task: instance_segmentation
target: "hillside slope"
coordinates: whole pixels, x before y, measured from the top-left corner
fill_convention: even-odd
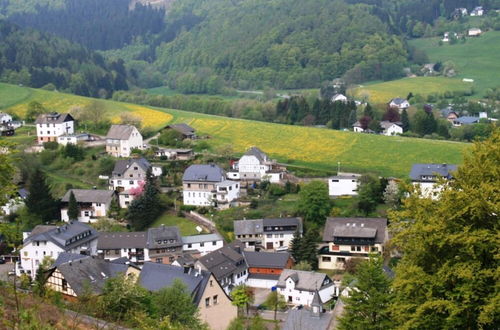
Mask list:
[[[198,130],[199,135],[207,135],[211,137],[205,141],[213,148],[228,144],[232,145],[236,153],[241,154],[250,146],[257,146],[281,162],[317,169],[336,170],[339,162],[342,171],[375,172],[384,176],[407,177],[413,163],[426,162],[457,164],[462,162],[462,153],[469,148],[469,144],[443,141],[361,134],[316,128],[275,124],[207,115],[176,110],[160,109],[108,101],[102,101],[109,112],[115,117],[125,111],[131,111],[144,119],[144,124],[155,128],[159,128],[169,122],[186,122]],[[71,105],[85,105],[93,99],[64,94],[25,88],[0,83],[0,110],[21,114],[25,111],[28,103],[33,100],[38,100],[47,108],[59,111],[67,111]]]

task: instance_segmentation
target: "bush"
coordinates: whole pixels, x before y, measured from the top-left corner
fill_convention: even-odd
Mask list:
[[[54,141],[49,141],[51,142],[44,142],[43,145],[44,149],[49,150],[57,150],[59,146],[59,144],[58,143]]]

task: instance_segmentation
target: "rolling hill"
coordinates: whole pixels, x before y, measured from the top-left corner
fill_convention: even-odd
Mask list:
[[[412,164],[419,162],[428,162],[458,164],[462,162],[462,153],[468,149],[468,144],[454,142],[362,134],[317,128],[276,124],[214,116],[177,110],[162,109],[109,101],[102,101],[112,117],[116,117],[122,112],[133,112],[143,118],[143,124],[157,129],[169,122],[186,122],[198,130],[199,134],[211,136],[205,141],[213,148],[230,143],[236,153],[241,154],[250,146],[257,146],[281,162],[321,170],[336,170],[339,161],[342,171],[374,172],[384,176],[407,177]],[[25,111],[29,102],[33,100],[39,101],[48,109],[66,112],[71,105],[85,105],[94,100],[73,95],[26,88],[0,83],[0,110],[21,114]]]

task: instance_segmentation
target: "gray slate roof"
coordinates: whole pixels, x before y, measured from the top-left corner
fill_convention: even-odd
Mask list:
[[[325,227],[323,237],[323,242],[332,242],[335,235],[345,234],[350,236],[341,236],[344,237],[353,237],[366,238],[368,234],[372,234],[375,229],[376,231],[376,235],[374,235],[374,243],[383,243],[388,239],[387,234],[387,218],[328,218]]]
[[[74,120],[72,116],[70,114],[66,113],[62,113],[60,114],[56,112],[52,112],[54,113],[44,114],[40,114],[37,118],[35,123],[38,124],[60,124],[64,122],[72,121]]]
[[[271,226],[297,226],[301,229],[299,230],[302,231],[302,219],[297,217],[287,217],[283,218],[267,218],[263,219],[263,223],[264,227]]]
[[[201,271],[193,269],[188,273],[185,273],[184,268],[171,265],[147,262],[144,264],[140,274],[138,283],[149,291],[158,291],[163,288],[171,286],[176,278],[177,279],[181,280],[186,286],[193,298],[193,302],[198,305],[210,277],[210,273],[202,270]]]
[[[167,128],[170,128],[186,136],[191,136],[195,134],[195,129],[188,125],[184,123],[178,123],[180,124],[176,124],[168,125]]]
[[[456,114],[458,118],[458,113],[451,108],[445,108],[441,110],[440,111],[442,116],[446,118],[447,117],[452,113],[455,113],[455,116]]]
[[[134,132],[135,126],[131,125],[112,125],[109,130],[106,137],[107,139],[128,140],[132,133]]]
[[[64,252],[63,252],[58,255],[58,256],[51,268],[57,267],[58,266],[62,264],[67,262],[76,260],[89,257],[86,255],[79,254]]]
[[[449,179],[454,178],[450,172],[457,171],[457,165],[449,164],[413,164],[410,174],[410,178],[415,181],[422,181],[421,176],[432,176],[439,175]]]
[[[461,116],[453,121],[464,125],[468,125],[476,123],[478,123],[480,119],[479,117],[465,116]]]
[[[70,189],[64,196],[61,201],[64,202],[68,202],[72,191],[77,202],[82,203],[100,203],[109,204],[112,200],[115,193],[114,191],[110,190],[83,189],[82,189]]]
[[[30,235],[24,240],[23,245],[25,245],[33,241],[50,241],[61,248],[66,251],[70,250],[74,247],[98,238],[98,232],[91,227],[81,222],[76,221],[74,222],[70,222],[62,226],[42,226],[41,228],[35,227]],[[88,235],[72,242],[69,241],[77,236],[88,233]],[[67,245],[65,244],[71,242]]]
[[[321,313],[320,317],[313,316],[309,310],[304,308],[299,310],[297,309],[293,309],[288,311],[286,320],[281,330],[325,330],[329,329],[332,319],[332,313]]]
[[[236,220],[233,222],[234,226],[234,234],[237,235],[246,235],[251,234],[253,235],[258,234],[262,234],[263,232],[263,219],[256,219],[254,220]]]
[[[118,160],[115,162],[115,166],[112,173],[113,176],[118,175],[118,174],[123,175],[127,169],[134,165],[136,165],[141,168],[145,173],[151,165],[145,158],[129,158],[131,159]]]
[[[253,146],[246,151],[245,155],[252,155],[256,157],[261,162],[267,161],[268,158],[266,154],[260,149],[254,146]]]
[[[129,248],[140,248],[144,249],[146,247],[147,239],[147,232],[101,232],[98,239],[97,249],[100,250],[116,249]]]
[[[215,233],[211,234],[199,235],[183,236],[182,239],[182,243],[185,244],[189,244],[205,242],[210,242],[215,241],[222,240],[222,238],[219,234]]]
[[[291,255],[287,252],[264,252],[244,251],[243,254],[247,263],[249,267],[272,268],[279,268],[284,269]]]
[[[323,284],[326,279],[330,280],[329,284],[333,284],[333,282],[326,274],[322,273],[315,272],[309,271],[304,271],[288,269],[284,269],[279,278],[277,286],[284,288],[286,285],[286,280],[290,277],[294,280],[295,284],[295,288],[298,290],[308,291],[313,292],[311,291],[321,290]]]
[[[219,280],[220,280],[230,274],[235,273],[239,273],[248,268],[247,264],[242,253],[243,247],[242,243],[237,240],[200,258],[198,261]]]
[[[178,227],[174,226],[166,226],[162,225],[159,227],[153,228],[149,228],[147,234],[147,248],[151,249],[162,248],[174,247],[182,245],[182,238],[179,231]]]
[[[399,98],[394,98],[390,101],[393,103],[398,104],[396,105],[400,105],[408,100],[401,98],[397,97]]]
[[[112,263],[105,260],[87,256],[87,257],[63,263],[57,266],[57,268],[62,274],[69,285],[77,295],[77,296],[85,292],[87,285],[93,294],[101,294],[105,283],[105,281],[127,271],[129,265]]]
[[[191,181],[212,182],[221,182],[225,180],[226,176],[224,171],[218,166],[214,164],[208,165],[192,165],[188,167],[184,173],[183,177],[183,181]]]
[[[387,129],[389,128],[393,125],[401,126],[403,124],[399,122],[382,121],[381,120],[380,125],[383,129]]]

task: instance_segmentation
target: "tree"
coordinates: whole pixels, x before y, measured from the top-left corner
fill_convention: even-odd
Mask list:
[[[277,313],[278,309],[282,309],[286,307],[286,302],[284,298],[281,294],[279,294],[277,290],[274,290],[268,295],[264,303],[269,309],[270,306],[274,312],[274,319],[276,322]]]
[[[374,111],[372,106],[368,103],[367,103],[364,110],[363,115],[371,118],[374,118]]]
[[[78,205],[74,194],[73,191],[71,191],[68,204],[68,216],[69,220],[76,220],[78,219],[79,211]]]
[[[57,219],[58,209],[58,202],[52,197],[49,186],[47,184],[45,175],[41,169],[37,168],[30,177],[29,188],[29,194],[26,200],[26,206],[30,214],[37,216],[39,216],[42,222],[48,222]],[[31,226],[34,226],[40,223],[32,223]]]
[[[0,150],[3,150],[0,153],[0,205],[4,205],[8,200],[15,192],[16,187],[12,179],[14,175],[15,171],[13,156],[14,152],[14,145],[5,141],[0,141]]]
[[[365,130],[367,129],[369,125],[372,120],[372,118],[368,116],[364,116],[360,118],[359,121],[360,124],[362,129]]]
[[[303,238],[301,245],[301,253],[300,251],[301,259],[297,262],[305,262],[312,266],[312,270],[316,270],[318,266],[317,253],[317,246],[319,234],[316,228],[309,228]]]
[[[38,115],[42,114],[46,112],[46,110],[40,102],[34,100],[29,103],[28,106],[25,118],[28,121],[34,121],[38,116]]]
[[[246,307],[247,311],[247,315],[248,313],[248,308],[249,304],[253,302],[254,298],[254,297],[253,293],[250,288],[244,285],[239,285],[232,290],[234,291],[231,291],[230,295],[232,299],[232,304],[238,307],[239,312],[243,311],[243,308]]]
[[[375,132],[375,133],[379,133],[383,131],[383,128],[381,126],[379,121],[377,120],[371,120],[367,128]]]
[[[114,219],[118,219],[118,218],[120,215],[120,211],[121,209],[118,201],[117,198],[113,198],[111,201],[110,206],[108,212],[108,216]]]
[[[294,270],[311,271],[312,271],[312,266],[308,262],[303,260],[296,264],[293,268]]]
[[[439,200],[421,198],[416,194],[412,194],[403,201],[403,210],[390,214],[394,234],[393,243],[403,256],[396,268],[396,276],[393,286],[395,297],[392,307],[394,320],[399,328],[428,329],[460,328],[465,329],[495,329],[500,324],[498,266],[498,234],[500,230],[500,222],[498,221],[500,176],[500,131],[498,127],[488,140],[475,143],[470,152],[465,155],[463,163],[454,174],[454,181],[442,180],[438,183],[443,185]]]
[[[387,185],[384,191],[383,196],[385,203],[391,208],[395,209],[399,206],[400,202],[400,198],[401,198],[398,185],[395,181],[390,181]]]
[[[323,182],[319,181],[313,181],[304,186],[299,193],[298,209],[298,213],[302,215],[305,221],[312,222],[321,225],[325,222],[326,218],[329,214],[332,206],[328,193],[327,185]]]
[[[362,211],[366,216],[375,210],[379,202],[380,198],[380,180],[376,176],[372,175],[364,175],[360,178],[360,182],[358,192],[358,209]]]
[[[410,123],[408,114],[406,109],[404,109],[401,116],[401,120],[402,124],[403,132],[407,132],[410,128]]]
[[[54,259],[49,256],[45,256],[42,261],[37,270],[34,282],[34,287],[33,289],[36,294],[41,297],[45,296],[46,290],[45,284],[46,280],[46,272],[51,266],[54,262]]]
[[[159,189],[156,178],[152,173],[150,167],[146,173],[146,181],[143,192],[130,204],[127,215],[127,219],[132,227],[136,230],[141,230],[148,227],[151,224],[158,218],[165,209],[165,205],[161,202]]]
[[[349,297],[342,297],[345,304],[344,312],[339,320],[339,330],[364,329],[389,329],[393,328],[390,313],[391,293],[390,280],[385,274],[382,269],[383,262],[380,256],[370,256],[370,259],[363,262],[357,267],[354,284],[349,293]]]
[[[153,294],[152,301],[157,316],[161,318],[168,317],[172,323],[186,326],[192,329],[198,329],[203,328],[202,324],[198,318],[198,311],[197,306],[193,304],[191,295],[186,286],[180,279],[175,279],[172,285],[161,290]]]
[[[398,108],[394,107],[388,106],[386,111],[383,116],[383,120],[391,122],[398,122],[400,121],[400,117]]]

